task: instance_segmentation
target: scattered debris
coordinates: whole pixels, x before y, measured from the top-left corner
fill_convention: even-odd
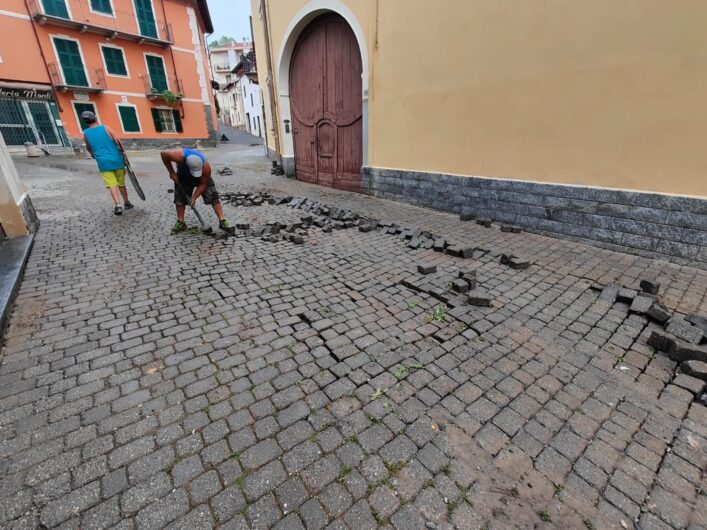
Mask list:
[[[460,220],[463,221],[469,221],[475,219],[475,215],[470,211],[466,210],[462,210],[460,214]]]
[[[672,334],[688,343],[696,345],[700,343],[703,337],[702,330],[682,318],[676,317],[672,317],[668,322],[666,329],[667,332]]]
[[[420,274],[426,275],[431,274],[437,272],[437,266],[432,264],[418,264],[417,269]]]
[[[489,307],[491,306],[491,298],[487,291],[479,287],[477,287],[469,291],[467,300],[469,304],[474,306]]]
[[[513,254],[501,254],[500,263],[508,266],[515,270],[523,270],[529,268],[531,264],[530,261],[519,257]]]
[[[513,225],[501,225],[500,229],[501,229],[502,232],[511,233],[521,233],[521,228],[517,226]]]
[[[673,379],[672,384],[689,391],[695,396],[699,397],[705,389],[705,381],[691,376],[683,374],[679,374]]]
[[[661,284],[654,280],[642,279],[639,285],[642,292],[653,295],[657,295],[659,291],[660,285]]]
[[[702,361],[694,360],[688,360],[680,364],[678,370],[679,372],[702,380],[707,382],[707,363]]]
[[[607,302],[613,304],[617,300],[620,289],[619,285],[615,284],[610,284],[603,289],[600,294],[599,299]]]
[[[673,339],[667,334],[661,331],[653,331],[647,341],[648,345],[661,352],[666,353],[674,349],[675,343]]]
[[[630,308],[630,312],[641,314],[645,314],[649,311],[653,304],[655,300],[653,296],[643,293],[639,293],[634,299],[631,304]]]
[[[654,302],[647,313],[648,317],[658,323],[663,324],[669,320],[671,316],[671,314],[667,308],[658,302]]]
[[[701,329],[704,336],[707,337],[707,318],[696,314],[691,314],[684,318],[688,322]]]

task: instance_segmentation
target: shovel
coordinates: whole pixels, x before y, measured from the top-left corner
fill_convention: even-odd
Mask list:
[[[207,226],[198,210],[193,206],[191,206],[191,197],[186,194],[178,180],[174,184],[175,188],[183,195],[189,198],[189,204],[192,210],[198,219],[199,223],[200,223],[202,232],[205,234],[211,235],[213,232],[213,227]]]

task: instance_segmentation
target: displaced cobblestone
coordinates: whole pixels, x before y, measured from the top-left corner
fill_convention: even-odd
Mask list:
[[[699,528],[705,525],[703,470],[707,450],[707,409],[699,400],[703,398],[707,272],[516,231],[509,226],[488,229],[486,219],[463,223],[458,217],[268,176],[266,163],[240,147],[206,152],[217,170],[229,163],[234,171],[217,174],[226,213],[237,229],[220,240],[201,235],[170,236],[167,228],[174,213],[160,163],[141,153],[134,161],[149,199],[118,219],[108,207],[92,161],[61,161],[73,171],[19,164],[42,220],[0,355],[0,528],[45,527],[118,528],[629,528],[637,520],[642,528]],[[463,211],[464,220],[477,218],[476,212]]]

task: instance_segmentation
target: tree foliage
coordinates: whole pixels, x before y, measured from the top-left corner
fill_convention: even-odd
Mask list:
[[[220,38],[209,43],[209,48],[213,48],[227,45],[231,43],[236,41],[232,37],[226,36],[225,36],[220,37]]]

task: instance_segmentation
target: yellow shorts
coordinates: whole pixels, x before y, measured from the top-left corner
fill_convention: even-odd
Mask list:
[[[112,171],[102,171],[101,174],[105,183],[106,187],[125,187],[125,169],[117,169]]]

